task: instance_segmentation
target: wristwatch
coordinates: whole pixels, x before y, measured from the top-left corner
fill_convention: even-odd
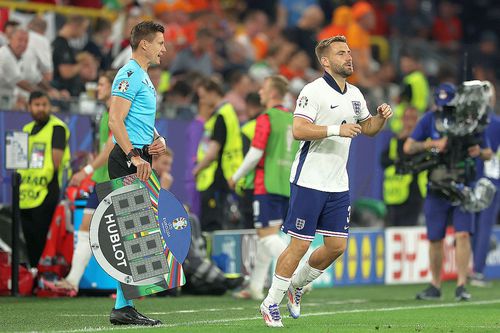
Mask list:
[[[134,148],[130,150],[126,157],[128,158],[126,159],[130,161],[132,157],[135,157],[140,156],[140,151],[138,150],[140,149]]]

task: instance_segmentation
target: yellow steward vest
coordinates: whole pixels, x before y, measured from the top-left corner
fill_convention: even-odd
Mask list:
[[[383,192],[384,204],[393,205],[402,204],[408,200],[410,189],[410,185],[413,180],[413,174],[397,174],[395,165],[391,165],[385,169],[384,173]],[[425,198],[427,189],[426,187],[427,183],[427,171],[423,171],[418,174],[418,178],[417,180],[421,196]],[[396,138],[392,138],[390,142],[389,151],[389,158],[394,161],[398,158],[397,146],[398,142]]]
[[[20,209],[26,209],[35,208],[42,204],[48,193],[48,185],[53,179],[55,170],[52,155],[52,139],[54,126],[61,126],[65,129],[66,135],[66,145],[58,172],[58,185],[62,186],[64,170],[69,167],[70,158],[69,139],[70,133],[66,124],[55,116],[51,115],[47,124],[35,135],[29,135],[28,149],[29,153],[29,168],[27,169],[18,171],[22,178],[20,188]],[[34,120],[23,127],[23,131],[30,134],[35,124]]]
[[[225,122],[227,135],[224,147],[219,153],[222,157],[221,161],[223,174],[226,180],[230,178],[237,170],[243,160],[242,139],[238,119],[235,111],[231,104],[225,103],[205,122],[204,129],[204,134],[198,147],[197,156],[198,164],[204,157],[211,137],[213,133],[216,120],[218,115],[222,116]],[[196,180],[196,186],[198,191],[203,191],[208,189],[214,181],[215,175],[218,165],[218,158],[206,168],[199,173]]]

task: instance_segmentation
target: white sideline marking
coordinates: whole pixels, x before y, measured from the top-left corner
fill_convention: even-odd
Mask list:
[[[196,310],[191,309],[185,310],[181,310],[165,312],[146,312],[143,314],[152,315],[157,315],[180,314],[206,312],[231,311],[241,311],[247,309],[254,309],[255,305],[251,307],[241,307],[219,308],[198,309]],[[313,302],[309,303],[305,302],[301,305],[311,307],[330,305],[355,304],[364,303],[369,301],[365,299],[353,299],[346,301],[331,301],[320,303]],[[106,317],[110,314],[60,314],[57,316],[66,317]]]
[[[484,301],[479,301],[461,302],[438,304],[428,304],[417,306],[405,306],[371,309],[356,309],[352,310],[330,311],[319,312],[302,314],[301,317],[309,317],[340,314],[360,313],[385,312],[405,310],[413,310],[433,308],[462,307],[460,306],[496,304],[500,302],[500,300],[486,300]],[[190,326],[204,324],[223,324],[240,321],[262,320],[262,316],[253,316],[251,317],[244,317],[227,319],[205,320],[169,324],[165,324],[153,327],[146,327],[149,328],[162,328],[184,326]],[[130,329],[144,329],[144,326],[107,326],[105,327],[86,327],[82,329],[69,330],[49,331],[47,332],[62,333],[111,331]],[[495,326],[473,326],[479,328],[498,328]]]

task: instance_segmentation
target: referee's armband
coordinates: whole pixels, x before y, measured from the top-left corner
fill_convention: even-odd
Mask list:
[[[331,126],[327,126],[327,136],[339,136],[340,134],[340,125],[329,125]]]

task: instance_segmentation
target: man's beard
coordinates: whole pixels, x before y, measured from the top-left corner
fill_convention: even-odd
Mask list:
[[[334,66],[334,72],[339,75],[343,77],[343,78],[347,78],[353,74],[353,70],[345,68],[342,66]]]
[[[50,116],[50,114],[33,114],[33,116],[32,116],[35,121],[39,123],[46,123],[48,120]]]

